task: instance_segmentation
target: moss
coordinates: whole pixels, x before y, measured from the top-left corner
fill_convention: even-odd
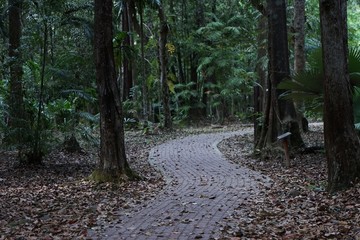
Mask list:
[[[129,168],[123,171],[115,170],[111,170],[95,169],[89,177],[88,176],[89,180],[95,181],[97,183],[111,182],[116,183],[120,183],[128,181],[142,180],[143,178],[136,173],[130,169]]]

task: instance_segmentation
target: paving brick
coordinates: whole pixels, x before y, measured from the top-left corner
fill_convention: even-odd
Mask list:
[[[225,138],[246,133],[246,130],[234,132],[203,134],[191,136],[181,139],[173,140],[153,148],[149,155],[149,160],[152,165],[159,169],[167,180],[167,185],[157,198],[146,204],[144,208],[137,212],[131,212],[133,209],[125,209],[130,214],[122,214],[121,221],[97,236],[93,236],[94,239],[134,239],[138,240],[145,239],[216,239],[220,237],[221,222],[232,214],[237,206],[257,191],[257,184],[261,181],[267,181],[267,178],[251,170],[229,162],[221,154],[216,145]]]

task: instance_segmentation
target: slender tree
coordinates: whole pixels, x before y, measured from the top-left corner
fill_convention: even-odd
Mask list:
[[[158,14],[160,21],[159,45],[159,49],[160,71],[160,78],[162,93],[162,102],[164,114],[164,128],[172,128],[172,122],[170,108],[170,102],[169,89],[167,79],[167,66],[168,60],[166,47],[169,28],[166,18],[166,16],[163,8],[163,4],[161,3],[158,8]]]
[[[129,10],[129,5],[128,1],[123,1],[122,4],[123,4],[122,11],[122,31],[126,33],[126,35],[123,41],[123,48],[124,50],[122,56],[123,85],[122,90],[123,88],[122,95],[124,101],[130,98],[130,92],[134,82],[133,81],[132,65],[132,60],[129,56],[129,55],[125,49],[129,49],[132,45],[132,39],[130,35],[131,29],[131,20]]]
[[[94,35],[94,47],[96,70],[96,78],[99,98],[100,110],[100,135],[101,140],[100,147],[100,159],[98,169],[93,172],[92,177],[97,181],[115,181],[126,176],[131,176],[131,171],[126,159],[124,137],[123,120],[122,103],[120,95],[120,90],[116,78],[113,47],[113,37],[112,14],[113,3],[112,0],[95,0]]]
[[[305,64],[306,60],[305,55],[305,0],[298,0],[294,2],[294,20],[293,24],[294,32],[294,73],[297,74],[305,70]],[[298,116],[298,124],[302,127],[303,131],[308,131],[308,120],[304,117],[302,109],[304,108],[304,102],[295,102],[295,106],[297,110]]]
[[[294,30],[294,73],[298,73],[305,70],[305,0],[297,0],[295,1],[294,2],[294,24],[293,22]]]
[[[321,35],[323,57],[324,75],[324,128],[326,155],[328,168],[328,191],[333,192],[350,186],[360,179],[360,145],[359,138],[355,132],[351,93],[348,70],[347,23],[347,6],[346,1],[330,0],[319,0],[320,7]]]
[[[258,21],[258,35],[257,39],[258,43],[257,58],[256,70],[258,77],[257,83],[254,87],[254,137],[256,143],[259,140],[262,128],[259,119],[260,115],[263,111],[265,116],[268,116],[267,112],[269,111],[270,105],[270,101],[266,101],[269,96],[269,92],[263,90],[268,88],[270,84],[267,75],[266,68],[264,65],[264,59],[267,55],[266,45],[267,27],[266,17],[263,13]]]

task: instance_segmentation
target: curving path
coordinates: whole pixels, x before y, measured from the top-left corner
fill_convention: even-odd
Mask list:
[[[138,212],[122,216],[117,224],[97,238],[102,239],[134,239],[138,240],[145,239],[217,239],[220,235],[221,222],[225,218],[230,216],[239,205],[257,191],[258,182],[267,183],[268,179],[256,172],[229,162],[221,154],[216,146],[222,139],[251,131],[242,131],[223,133],[200,134],[170,141],[152,149],[149,157],[151,164],[160,169],[167,181],[167,186],[156,199],[148,203]]]

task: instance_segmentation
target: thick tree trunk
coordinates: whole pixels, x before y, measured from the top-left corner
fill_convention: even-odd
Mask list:
[[[168,25],[166,20],[164,11],[162,6],[163,5],[159,6],[158,13],[160,21],[160,25],[159,48],[160,70],[160,79],[162,91],[162,100],[164,115],[164,127],[169,129],[172,128],[172,123],[170,107],[170,102],[169,89],[167,79],[167,56],[166,47],[168,31],[169,31]]]
[[[23,92],[22,77],[23,73],[21,55],[21,33],[22,31],[21,20],[22,0],[9,0],[9,47],[10,69],[10,79],[9,84],[10,88],[9,105],[9,117],[8,126],[15,129],[15,132],[18,132],[17,136],[14,136],[16,140],[21,142],[22,134],[18,128],[24,127],[24,109]]]
[[[289,131],[292,133],[290,140],[292,146],[297,147],[304,145],[300,133],[299,126],[296,120],[296,114],[293,102],[279,99],[279,95],[283,92],[277,89],[277,85],[283,80],[289,77],[290,73],[289,66],[288,45],[286,19],[286,5],[284,0],[280,1],[276,1],[268,0],[268,10],[267,8],[269,31],[269,74],[271,85],[269,89],[271,98],[268,119],[266,115],[264,119],[270,121],[264,123],[263,126],[267,128],[266,133],[260,141],[258,146],[264,146],[276,141],[279,134]]]
[[[130,176],[131,172],[126,159],[124,139],[123,120],[122,106],[119,87],[116,78],[113,48],[112,5],[113,6],[112,0],[95,0],[95,17],[94,40],[96,68],[96,77],[99,97],[100,111],[100,135],[101,140],[100,149],[100,159],[98,169],[91,176],[98,181],[112,181],[117,180],[125,175]]]
[[[325,144],[328,169],[328,191],[333,192],[350,186],[360,179],[360,142],[354,128],[354,120],[352,106],[352,101],[348,70],[347,28],[346,15],[346,1],[328,0],[319,0],[320,8],[321,30],[323,53],[324,79],[324,126]]]

